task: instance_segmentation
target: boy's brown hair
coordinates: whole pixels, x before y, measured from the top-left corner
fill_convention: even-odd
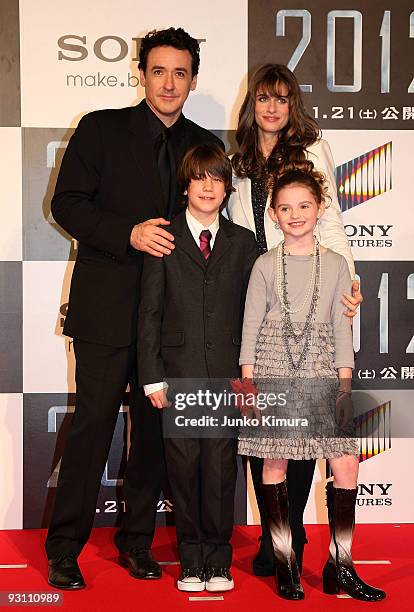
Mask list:
[[[177,176],[179,193],[183,195],[183,204],[187,206],[188,198],[184,194],[188,187],[192,179],[197,179],[207,175],[223,180],[226,195],[220,208],[220,212],[226,206],[231,193],[235,190],[232,185],[232,169],[231,162],[219,146],[215,144],[205,144],[195,146],[188,151],[184,157],[179,167]]]

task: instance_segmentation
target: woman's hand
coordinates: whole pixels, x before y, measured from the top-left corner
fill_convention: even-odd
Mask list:
[[[360,304],[363,300],[363,297],[360,291],[360,286],[358,281],[354,280],[352,283],[352,295],[344,294],[341,300],[348,310],[344,312],[345,316],[352,318],[356,315]]]
[[[337,428],[345,433],[349,428],[352,424],[353,420],[353,405],[352,396],[351,392],[347,391],[343,391],[339,390],[337,394],[336,403],[336,407],[335,420]]]
[[[347,430],[352,427],[353,421],[352,381],[352,368],[343,367],[338,369],[339,384],[337,392],[336,401],[335,421],[338,428],[346,434]]]

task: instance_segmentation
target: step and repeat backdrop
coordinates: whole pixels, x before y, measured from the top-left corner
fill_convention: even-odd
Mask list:
[[[185,115],[219,135],[233,152],[238,113],[251,72],[264,62],[286,63],[299,78],[308,112],[317,119],[334,154],[338,192],[346,231],[354,256],[365,300],[354,323],[354,347],[358,358],[354,382],[364,388],[365,411],[357,424],[361,440],[358,521],[372,523],[414,521],[413,494],[408,484],[412,450],[414,382],[414,238],[412,218],[412,160],[414,113],[414,2],[403,0],[393,4],[382,0],[322,0],[318,2],[291,0],[213,0],[196,6],[191,0],[159,0],[155,6],[138,0],[63,1],[3,0],[0,4],[0,478],[0,528],[32,528],[48,525],[66,433],[74,408],[74,360],[71,340],[62,335],[77,244],[52,219],[49,206],[60,165],[68,141],[81,117],[94,109],[134,105],[144,97],[138,81],[137,59],[141,37],[150,29],[180,25],[201,41],[201,64],[198,85],[185,104]],[[118,413],[119,417],[97,504],[96,526],[113,525],[123,508],[122,481],[128,438],[128,394]],[[244,524],[258,521],[249,472],[240,460],[236,521]],[[325,523],[324,488],[327,475],[325,463],[319,461],[305,521]],[[174,512],[167,484],[158,505],[159,524],[170,522]]]

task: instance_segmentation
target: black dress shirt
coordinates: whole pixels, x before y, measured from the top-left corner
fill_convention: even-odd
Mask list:
[[[171,127],[167,128],[163,122],[157,117],[147,104],[146,107],[146,114],[151,134],[153,138],[153,144],[155,156],[158,161],[160,147],[162,147],[165,136],[168,143],[168,148],[170,163],[170,172],[169,176],[165,169],[160,171],[159,175],[162,191],[164,195],[166,214],[166,218],[170,219],[180,212],[180,205],[181,194],[177,194],[177,169],[186,151],[185,124],[185,119],[182,112],[177,120]]]

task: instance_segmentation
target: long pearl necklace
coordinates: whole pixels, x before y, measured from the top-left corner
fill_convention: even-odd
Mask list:
[[[318,251],[319,257],[319,264],[320,262],[320,245],[315,237],[312,255],[312,269],[306,293],[302,302],[297,308],[291,308],[289,302],[285,297],[287,293],[286,288],[285,270],[286,264],[286,257],[285,240],[278,244],[275,255],[276,259],[276,287],[278,296],[281,303],[282,309],[292,314],[296,314],[303,310],[309,299],[311,292],[315,286],[316,268],[316,256]]]
[[[276,259],[276,289],[282,308],[282,336],[285,349],[291,369],[296,372],[300,369],[303,363],[307,358],[313,339],[313,325],[319,300],[321,284],[321,261],[320,244],[315,237],[313,252],[312,269],[307,289],[304,298],[298,307],[292,309],[288,296],[287,288],[286,257],[285,244],[283,240],[278,246],[275,253]],[[290,315],[295,314],[304,309],[310,299],[310,303],[302,331],[296,333]],[[294,361],[290,345],[291,340],[296,344],[303,341],[303,346],[298,358],[297,362]]]

